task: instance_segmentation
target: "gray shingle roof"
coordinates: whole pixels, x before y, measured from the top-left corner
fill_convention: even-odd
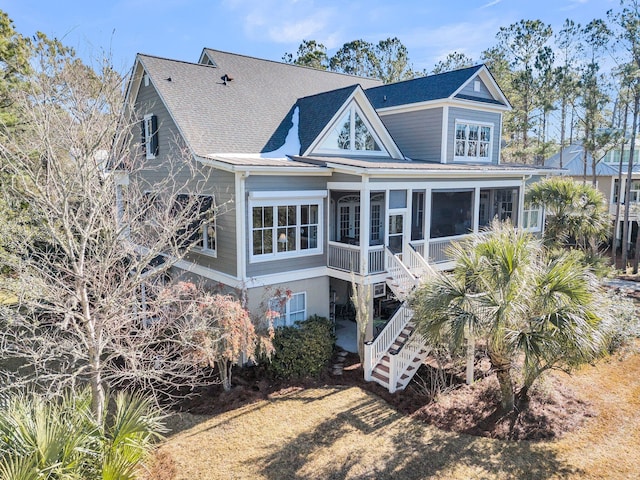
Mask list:
[[[205,156],[215,153],[253,153],[275,150],[285,138],[279,131],[298,99],[319,93],[339,89],[359,83],[365,88],[381,85],[379,81],[301,67],[224,52],[206,49],[207,55],[215,61],[216,66],[197,64],[138,54],[139,59],[195,154]],[[234,79],[225,85],[221,78],[225,74]]]
[[[482,64],[471,67],[419,78],[367,89],[366,93],[375,109],[441,99],[451,98],[455,91],[484,66]]]

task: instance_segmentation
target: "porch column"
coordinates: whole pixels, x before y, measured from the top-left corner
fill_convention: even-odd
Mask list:
[[[370,186],[368,176],[363,176],[362,181],[362,186],[360,190],[360,266],[361,264],[360,273],[363,275],[368,275],[369,271],[369,267],[368,263],[369,259],[370,218]]]
[[[423,256],[425,260],[430,261],[430,231],[431,227],[432,207],[432,193],[431,188],[425,188],[425,198],[424,231],[424,251]]]
[[[373,284],[369,284],[365,286],[367,294],[367,306],[368,320],[365,337],[365,342],[373,340],[374,322],[374,309],[373,288]]]
[[[474,196],[473,221],[472,225],[474,234],[479,231],[479,218],[480,196],[480,188],[476,187],[474,190]]]

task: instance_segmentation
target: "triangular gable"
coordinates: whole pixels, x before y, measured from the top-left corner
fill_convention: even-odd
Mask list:
[[[218,66],[207,48],[204,48],[198,61],[199,65],[200,64],[216,67]]]
[[[456,97],[464,99],[483,101],[483,86],[489,94],[491,102],[488,102],[506,106],[511,108],[510,103],[485,65],[483,65],[480,69],[457,88],[450,97],[451,99]],[[473,85],[476,80],[481,81],[481,89],[480,94],[476,100],[473,94],[469,95],[465,93],[468,91],[473,92]]]
[[[311,141],[303,143],[303,155],[318,155],[329,154],[347,156],[376,156],[400,159],[404,157],[361,88],[358,84],[353,88],[349,96],[339,105],[333,103],[333,114]],[[325,96],[333,96],[338,92],[329,92],[299,100],[300,110],[300,128],[302,133],[306,126],[316,124],[318,119],[315,115],[315,110],[325,103]]]

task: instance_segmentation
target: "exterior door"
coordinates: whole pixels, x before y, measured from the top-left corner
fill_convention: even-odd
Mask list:
[[[390,250],[395,254],[402,253],[404,244],[404,234],[405,214],[391,214],[389,217],[388,240],[387,244]]]

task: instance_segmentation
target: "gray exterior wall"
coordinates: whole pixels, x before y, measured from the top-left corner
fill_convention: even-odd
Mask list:
[[[477,110],[468,109],[457,107],[450,107],[449,110],[447,144],[447,163],[454,162],[455,142],[455,124],[456,120],[468,120],[483,123],[489,123],[493,124],[492,136],[493,134],[492,142],[491,163],[497,164],[499,159],[500,144],[501,138],[501,114],[499,113]]]
[[[328,318],[330,306],[329,276],[323,276],[317,278],[304,280],[293,283],[286,283],[262,287],[250,288],[247,292],[247,306],[251,312],[259,312],[264,310],[269,299],[274,297],[276,291],[283,291],[290,290],[294,293],[306,292],[306,297],[307,303],[306,307],[307,318],[312,315],[317,315]]]
[[[268,261],[251,262],[250,251],[252,244],[252,232],[251,217],[248,195],[250,191],[275,191],[326,190],[327,180],[331,177],[314,177],[292,176],[285,179],[280,175],[252,175],[247,178],[245,185],[247,193],[247,211],[244,216],[247,238],[245,243],[246,267],[246,273],[249,278],[304,269],[326,266],[327,245],[325,241],[326,235],[326,228],[327,200],[323,201],[323,215],[320,220],[323,226],[322,245],[323,254],[308,255],[292,258],[286,258],[278,257]]]
[[[410,158],[441,163],[441,145],[443,122],[443,109],[439,107],[430,109],[401,113],[381,115],[381,119],[404,155]]]
[[[234,207],[235,187],[234,174],[199,164],[194,160],[177,127],[163,103],[152,83],[147,86],[142,81],[135,104],[137,118],[142,118],[147,114],[155,114],[158,120],[158,154],[155,159],[146,160],[148,167],[140,171],[140,177],[149,184],[146,190],[153,191],[154,186],[166,181],[168,175],[174,175],[178,185],[182,186],[177,193],[196,193],[202,195],[214,195],[216,206],[219,206],[219,214],[216,218],[216,238],[217,256],[202,254],[195,249],[187,255],[186,259],[232,276],[237,276],[236,229]],[[141,129],[139,124],[133,129],[134,152],[138,155],[145,156],[139,144],[141,137]]]
[[[495,98],[491,94],[482,80],[477,76],[472,79],[469,82],[459,93],[460,94],[479,98],[486,99],[494,100]],[[476,79],[480,82],[480,91],[478,92],[474,90],[474,85]]]

